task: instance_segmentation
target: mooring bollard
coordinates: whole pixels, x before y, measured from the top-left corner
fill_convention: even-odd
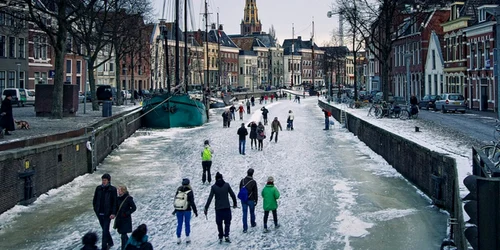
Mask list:
[[[415,132],[420,132],[419,127],[417,126],[415,126]]]

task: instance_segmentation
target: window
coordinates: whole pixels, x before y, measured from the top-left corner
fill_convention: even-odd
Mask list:
[[[76,61],[76,72],[77,74],[81,74],[81,70],[82,66],[81,61]]]
[[[25,38],[18,38],[19,44],[18,42],[19,50],[19,58],[25,58]]]
[[[5,14],[6,13],[2,12],[0,14],[0,25],[5,25],[5,21],[6,19]]]
[[[78,76],[77,75],[75,84],[79,86],[81,85],[81,78],[82,77]]]
[[[16,42],[16,38],[14,37],[9,37],[9,57],[11,58],[15,58],[15,54],[16,48],[15,46]]]
[[[0,36],[0,57],[6,57],[6,40],[5,42],[6,37],[4,36]]]
[[[114,72],[114,63],[110,63],[109,66],[109,70],[110,72]]]
[[[16,73],[15,71],[10,71],[9,70],[8,75],[7,87],[12,88],[14,88],[15,87]]]
[[[6,78],[6,72],[4,71],[0,71],[0,89],[4,89],[5,88]]]
[[[47,38],[45,37],[40,37],[41,54],[41,59],[47,59],[47,42],[46,44]]]
[[[72,71],[72,64],[71,60],[66,60],[66,73],[70,74]]]
[[[482,42],[478,42],[477,44],[478,48],[477,59],[477,68],[482,68],[484,67],[483,52],[483,44]]]
[[[475,67],[475,46],[476,45],[472,44],[470,46],[470,69],[474,69]]]
[[[47,72],[42,72],[41,75],[41,79],[42,83],[47,84],[48,82],[47,76]]]
[[[20,71],[19,74],[19,78],[20,88],[24,88],[26,87],[25,84],[25,73],[24,71]]]
[[[47,51],[46,38],[42,36],[35,36],[34,39],[34,58],[37,59],[46,59],[47,57]]]
[[[436,69],[436,59],[435,50],[432,50],[432,68],[433,70]]]

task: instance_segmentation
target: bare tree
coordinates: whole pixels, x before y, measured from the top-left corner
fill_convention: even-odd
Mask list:
[[[64,71],[64,57],[66,53],[66,41],[68,32],[77,21],[85,15],[85,10],[89,8],[93,8],[99,0],[40,0],[36,1],[30,0],[11,0],[6,3],[6,7],[11,8],[18,6],[26,6],[25,15],[18,17],[35,25],[37,29],[41,30],[45,34],[48,39],[49,44],[53,47],[55,55],[55,66],[54,87],[52,99],[52,111],[51,118],[63,119],[63,109],[62,105],[63,95]]]
[[[389,74],[391,70],[391,55],[393,42],[405,35],[412,25],[416,23],[420,23],[427,9],[433,6],[440,5],[446,1],[434,0],[356,0],[352,1],[344,0],[337,0],[336,5],[334,9],[336,13],[342,13],[352,28],[368,40],[368,48],[381,65],[382,73],[382,89],[384,96],[384,100],[388,101],[389,89]],[[408,25],[400,25],[406,23]]]

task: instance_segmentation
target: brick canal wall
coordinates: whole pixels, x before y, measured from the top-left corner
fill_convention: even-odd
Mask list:
[[[72,131],[47,138],[32,138],[15,143],[24,146],[0,152],[0,214],[18,204],[28,204],[34,201],[37,197],[51,189],[59,187],[86,173],[92,173],[98,163],[102,162],[107,155],[117,146],[141,127],[141,119],[138,119],[142,112],[138,109],[120,114],[103,120],[87,128]],[[93,134],[95,138],[95,145],[92,150],[87,150],[87,142],[91,140]],[[92,162],[92,153],[95,153],[95,163]]]
[[[435,205],[446,210],[451,215],[449,217],[458,219],[458,224],[453,226],[452,230],[454,234],[453,238],[460,249],[465,249],[463,235],[463,220],[461,199],[459,195],[458,173],[457,172],[455,159],[445,154],[436,152],[372,124],[347,113],[347,129],[355,135],[376,153],[380,155],[400,173],[423,192],[430,197]],[[330,111],[336,120],[340,120],[341,110],[319,100],[318,104],[320,107]]]

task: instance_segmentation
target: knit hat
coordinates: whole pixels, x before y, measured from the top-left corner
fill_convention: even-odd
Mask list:
[[[222,173],[221,175],[218,171],[215,176],[215,178],[216,180],[223,179]]]
[[[267,182],[274,183],[274,178],[271,176],[269,176],[267,180]]]
[[[104,173],[106,174],[102,175],[101,179],[108,179],[106,180],[111,181],[111,177],[108,173]]]
[[[253,176],[254,171],[255,170],[251,168],[247,170],[247,175],[249,176]]]
[[[190,184],[190,180],[188,178],[184,178],[182,181],[182,185],[189,185]]]
[[[204,145],[209,145],[209,140],[205,140],[204,143]]]

